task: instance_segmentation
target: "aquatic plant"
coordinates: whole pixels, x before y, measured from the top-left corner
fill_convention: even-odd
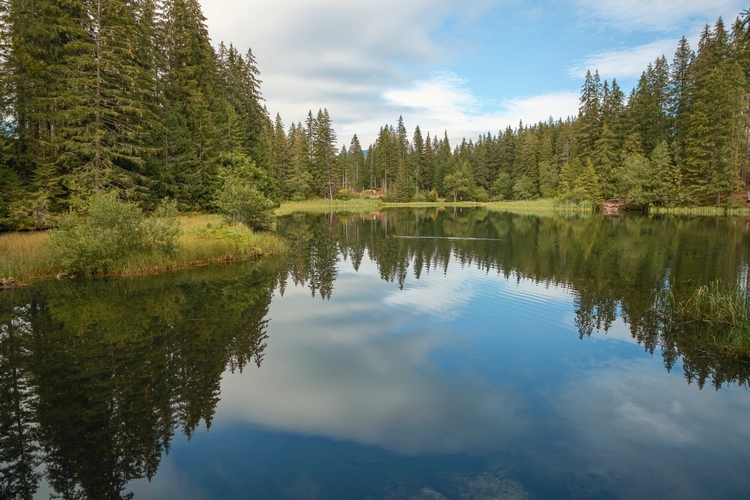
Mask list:
[[[717,279],[706,285],[698,286],[688,298],[676,304],[674,311],[678,318],[684,322],[700,322],[716,328],[717,333],[726,333],[728,344],[738,352],[745,353],[750,353],[750,291],[737,285],[728,285]]]

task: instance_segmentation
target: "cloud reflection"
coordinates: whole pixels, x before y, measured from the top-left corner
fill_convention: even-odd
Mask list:
[[[392,306],[394,302],[387,292],[394,286],[364,272],[357,278],[346,273],[340,274],[332,300],[321,303],[295,293],[274,302],[271,308],[270,342],[262,368],[248,376],[226,374],[222,387],[222,402],[215,423],[216,427],[238,420],[288,432],[303,433],[380,446],[402,454],[474,452],[498,447],[507,437],[518,433],[525,426],[516,415],[522,400],[514,389],[484,379],[465,366],[461,366],[459,374],[446,372],[432,355],[439,349],[461,350],[460,342],[438,323],[423,315],[433,313],[434,308],[400,302],[401,307],[383,307],[382,302]],[[340,314],[352,305],[358,310],[356,314]],[[372,304],[369,311],[359,309],[360,304]],[[291,318],[286,311],[296,311]]]

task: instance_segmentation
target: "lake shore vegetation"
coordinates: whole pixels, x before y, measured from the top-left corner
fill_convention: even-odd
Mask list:
[[[173,270],[210,264],[248,260],[266,256],[283,254],[287,248],[284,239],[271,232],[256,232],[241,223],[230,225],[222,216],[206,214],[190,215],[178,215],[170,211],[168,204],[149,217],[144,216],[134,204],[121,202],[113,195],[105,195],[92,199],[92,210],[84,217],[72,217],[62,223],[59,228],[50,231],[14,232],[0,235],[0,287],[22,286],[34,280],[80,276],[128,277],[161,273]]]
[[[660,313],[669,329],[694,335],[706,335],[718,346],[737,356],[747,357],[750,353],[750,292],[746,287],[736,284],[730,285],[718,279],[697,287],[686,297],[679,299],[669,290],[665,290],[656,302],[656,310]]]
[[[436,201],[387,202],[377,199],[364,197],[345,200],[316,199],[312,200],[283,202],[275,211],[275,215],[285,215],[296,212],[323,213],[350,212],[370,212],[386,208],[401,208],[464,207],[468,208],[481,207],[494,211],[545,212],[593,212],[595,208],[592,203],[583,202],[579,203],[563,202],[551,199],[542,199],[518,201],[489,202],[440,200]]]

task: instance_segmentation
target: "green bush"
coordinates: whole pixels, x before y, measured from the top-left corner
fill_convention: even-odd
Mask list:
[[[484,188],[480,187],[479,187],[474,190],[474,199],[479,202],[486,202],[489,200],[489,196],[487,192]]]
[[[223,188],[217,199],[217,205],[220,212],[227,220],[231,224],[243,223],[252,229],[261,230],[268,229],[274,220],[273,210],[275,206],[273,202],[269,200],[253,186],[246,181],[230,176],[225,179]]]
[[[438,194],[436,190],[432,189],[426,196],[426,201],[431,202],[436,202],[438,198]]]
[[[511,198],[513,193],[513,183],[510,175],[505,172],[501,172],[496,179],[491,189],[492,193],[496,199],[506,200]]]
[[[348,189],[341,189],[337,194],[335,198],[338,200],[347,201],[356,198],[356,194],[350,190]]]
[[[529,200],[535,198],[533,181],[526,176],[522,174],[516,181],[513,185],[512,189],[513,193],[513,198],[516,200]]]
[[[216,205],[229,224],[243,223],[251,229],[264,230],[270,227],[274,219],[273,210],[276,204],[264,196],[255,186],[258,176],[254,173],[258,170],[253,161],[241,154],[239,161],[227,162],[222,168],[220,174],[223,180],[220,188],[216,196]]]
[[[61,265],[68,273],[82,275],[106,273],[120,260],[133,253],[145,251],[174,251],[176,239],[179,233],[179,224],[175,218],[176,210],[174,202],[165,202],[158,208],[153,217],[146,218],[137,204],[120,200],[115,193],[93,195],[88,203],[83,217],[72,215],[63,220],[59,228],[51,231],[49,241]]]
[[[144,229],[148,247],[168,253],[173,254],[176,250],[176,239],[180,235],[181,231],[179,222],[176,217],[178,212],[176,200],[169,201],[165,199],[150,216],[145,219]]]

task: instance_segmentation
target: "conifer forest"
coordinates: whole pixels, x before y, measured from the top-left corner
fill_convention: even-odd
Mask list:
[[[0,227],[6,230],[50,227],[56,215],[77,209],[93,193],[113,190],[150,212],[165,198],[175,199],[181,211],[215,212],[223,180],[239,172],[271,201],[344,197],[378,188],[391,201],[422,201],[443,198],[481,201],[550,198],[577,203],[619,199],[638,206],[733,206],[745,202],[748,189],[748,96],[750,92],[750,13],[744,12],[730,25],[721,20],[703,29],[697,48],[682,38],[671,60],[663,55],[648,66],[630,93],[592,69],[581,86],[579,114],[532,124],[523,123],[451,145],[447,131],[434,135],[407,128],[401,116],[395,125],[382,125],[374,144],[362,145],[355,134],[349,144],[339,145],[328,110],[309,111],[306,121],[285,125],[280,114],[273,115],[263,104],[259,66],[251,49],[212,43],[198,0],[10,0],[3,3],[0,79],[0,108],[3,114],[0,142]]]

